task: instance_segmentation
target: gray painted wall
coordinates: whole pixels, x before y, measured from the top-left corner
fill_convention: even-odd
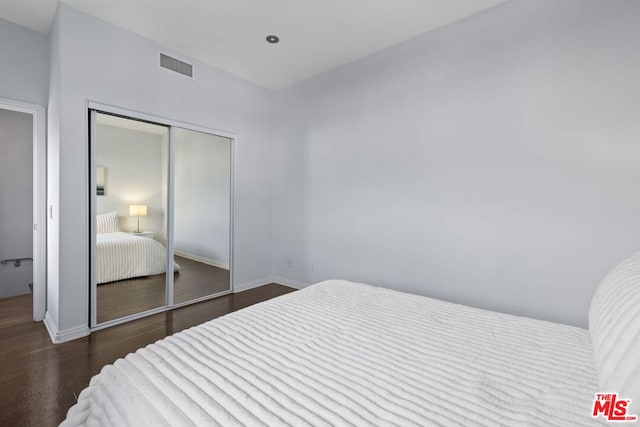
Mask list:
[[[487,308],[585,326],[588,303],[601,276],[620,258],[636,250],[640,235],[640,202],[637,197],[640,126],[637,119],[640,108],[638,47],[640,4],[632,0],[594,0],[514,1],[340,68],[276,95],[196,61],[196,80],[189,80],[157,68],[157,56],[160,46],[61,4],[51,35],[49,126],[49,196],[54,217],[50,219],[49,248],[64,248],[58,261],[50,251],[48,312],[62,330],[87,325],[87,190],[86,99],[236,133],[235,282],[244,283],[273,274],[310,283],[333,276],[357,280]],[[274,146],[274,116],[280,117]]]
[[[241,283],[271,276],[271,195],[272,183],[270,177],[272,148],[272,93],[195,60],[195,79],[189,79],[158,67],[159,51],[173,53],[150,41],[85,14],[61,3],[54,23],[52,47],[52,93],[57,96],[50,108],[50,119],[56,121],[48,129],[59,130],[48,150],[51,156],[59,159],[59,170],[55,170],[50,193],[54,219],[49,221],[50,235],[59,235],[55,245],[64,249],[59,251],[59,270],[49,276],[49,286],[52,298],[48,298],[51,321],[62,331],[87,326],[88,312],[88,224],[87,173],[88,145],[86,140],[87,120],[86,102],[89,100],[234,133],[238,136],[235,153],[235,180],[234,281]]]
[[[29,114],[0,109],[0,259],[7,259],[27,257],[33,257],[32,219],[33,189],[33,117]],[[0,298],[29,293],[28,283],[32,283],[32,262],[26,261],[19,267],[14,267],[13,263],[0,266]]]
[[[60,33],[59,10],[49,32],[49,92],[47,114],[47,248],[47,295],[46,313],[52,322],[58,322],[59,314],[60,291],[59,287],[60,231],[60,225],[58,203],[60,199],[60,104],[61,97],[60,83]]]
[[[0,63],[0,98],[5,98],[43,105],[47,104],[49,88],[48,76],[49,72],[48,41],[48,36],[4,20],[0,18],[0,52],[2,56]]]
[[[279,95],[281,122],[274,154],[274,274],[310,283],[329,278],[346,278],[514,314],[586,326],[588,305],[599,280],[616,262],[640,248],[640,119],[640,2],[587,0],[541,1],[516,0],[345,66],[291,88]]]

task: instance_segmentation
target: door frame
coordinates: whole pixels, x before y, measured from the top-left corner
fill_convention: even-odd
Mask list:
[[[33,118],[33,170],[33,212],[32,216],[33,244],[33,321],[41,321],[45,318],[47,289],[46,276],[47,240],[46,232],[47,192],[46,184],[47,180],[46,126],[46,108],[41,105],[8,99],[0,98],[0,109],[30,114]]]
[[[87,141],[89,148],[89,206],[90,220],[89,253],[90,271],[89,284],[90,288],[89,297],[89,326],[91,331],[95,331],[127,322],[133,320],[226,295],[234,292],[234,213],[235,145],[238,139],[237,135],[232,133],[185,122],[179,121],[93,101],[86,101],[87,119]],[[91,135],[95,135],[95,120],[91,119],[94,111],[120,116],[131,119],[163,125],[169,127],[168,144],[168,172],[169,186],[173,187],[173,144],[172,137],[174,127],[220,136],[230,139],[231,148],[230,171],[230,212],[229,235],[229,262],[230,282],[228,290],[181,303],[174,303],[173,298],[173,276],[168,274],[166,288],[166,302],[164,306],[98,324],[97,319],[96,270],[95,272],[96,260],[95,248],[96,240],[96,211],[95,172],[96,166],[95,145]],[[173,188],[168,188],[168,194],[167,219],[168,223],[167,236],[167,254],[173,245]],[[167,271],[173,271],[173,257],[167,255]]]

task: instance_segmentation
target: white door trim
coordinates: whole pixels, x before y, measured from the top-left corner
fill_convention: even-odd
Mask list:
[[[33,260],[33,321],[41,321],[45,318],[47,288],[46,281],[46,189],[46,110],[44,106],[7,99],[0,98],[0,109],[4,109],[31,114],[33,118]]]

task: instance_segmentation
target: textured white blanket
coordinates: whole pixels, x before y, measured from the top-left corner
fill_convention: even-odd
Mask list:
[[[97,248],[96,257],[96,282],[99,284],[136,277],[153,275],[165,273],[167,260],[165,247],[160,243],[152,239],[121,232],[113,233],[98,233],[96,241]],[[176,272],[180,268],[174,263]]]
[[[329,281],[271,300],[187,330],[160,341],[105,367],[81,394],[77,404],[71,408],[64,426],[94,425],[119,426],[289,425],[293,426],[372,425],[426,426],[433,425],[494,426],[566,426],[598,424],[590,415],[597,379],[587,330],[475,309],[426,298],[344,281]]]

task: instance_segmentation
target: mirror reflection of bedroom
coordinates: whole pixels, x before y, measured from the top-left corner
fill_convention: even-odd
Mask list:
[[[136,317],[170,307],[209,298],[230,291],[231,139],[220,136],[126,118],[92,111],[92,142],[94,155],[95,225],[95,249],[92,290],[95,294],[93,326]]]

